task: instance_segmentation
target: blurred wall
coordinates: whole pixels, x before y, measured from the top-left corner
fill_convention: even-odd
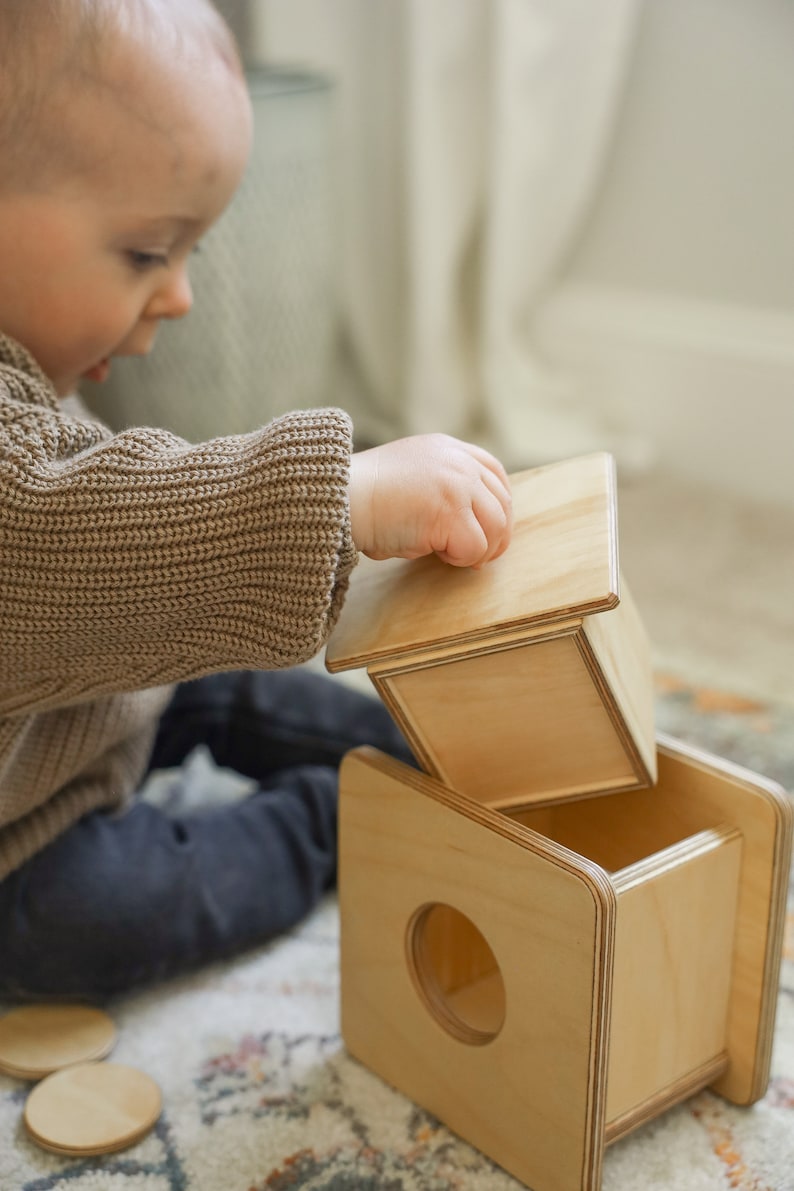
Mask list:
[[[533,331],[549,357],[588,373],[594,399],[628,427],[648,433],[666,467],[756,499],[794,504],[791,456],[794,443],[794,5],[787,0],[646,0],[621,114],[599,193],[575,252]]]

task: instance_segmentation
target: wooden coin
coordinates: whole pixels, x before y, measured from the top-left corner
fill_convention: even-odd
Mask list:
[[[149,1076],[138,1070],[121,1064],[100,1062],[75,1065],[50,1075],[34,1088],[27,1100],[24,1112],[25,1125],[33,1140],[47,1150],[67,1156],[94,1156],[113,1152],[128,1147],[142,1138],[155,1124],[161,1112],[162,1102],[159,1087]]]
[[[112,1049],[116,1039],[115,1025],[105,1012],[91,1006],[75,1004],[43,1004],[20,1007],[0,1017],[0,1071],[22,1079],[40,1079],[68,1065],[104,1058]]]

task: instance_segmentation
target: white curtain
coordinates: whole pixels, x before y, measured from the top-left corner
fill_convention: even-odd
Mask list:
[[[615,445],[580,379],[552,373],[533,346],[533,317],[566,265],[601,175],[629,61],[640,0],[259,0],[255,39],[257,56],[267,61],[311,64],[335,78],[340,193],[341,293],[345,367],[339,399],[353,413],[361,440],[436,429],[485,442],[513,468]]]

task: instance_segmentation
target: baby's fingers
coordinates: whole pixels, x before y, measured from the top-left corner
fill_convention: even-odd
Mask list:
[[[461,507],[446,528],[442,541],[434,544],[435,551],[443,561],[459,567],[480,567],[503,552],[510,539],[510,511],[505,509],[502,501],[483,484],[467,506]]]
[[[472,508],[460,511],[443,542],[434,547],[434,551],[443,562],[458,567],[479,567],[486,559],[489,547],[486,534]]]
[[[503,482],[499,476],[489,472],[484,475],[484,490],[481,497],[473,504],[475,515],[484,529],[488,543],[488,550],[482,562],[491,561],[499,557],[510,543],[513,525],[512,498],[507,476]]]

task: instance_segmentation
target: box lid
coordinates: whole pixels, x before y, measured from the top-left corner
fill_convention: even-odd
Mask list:
[[[431,647],[476,641],[504,631],[534,631],[538,626],[610,609],[619,602],[615,467],[611,454],[597,453],[511,475],[514,511],[514,533],[510,548],[498,559],[479,570],[451,567],[434,556],[410,561],[397,559],[376,562],[363,558],[356,569],[343,612],[327,647],[326,664],[331,673],[359,667],[381,660],[422,651]]]
[[[652,682],[646,636],[625,586],[621,600],[618,563],[615,470],[611,456],[601,452],[511,476],[514,504],[514,538],[508,551],[481,570],[454,568],[431,556],[417,561],[361,562],[355,573],[340,621],[326,648],[326,666],[333,672],[365,665],[374,685],[408,739],[421,765],[449,786],[481,802],[503,808],[645,786],[654,779],[655,763]]]

